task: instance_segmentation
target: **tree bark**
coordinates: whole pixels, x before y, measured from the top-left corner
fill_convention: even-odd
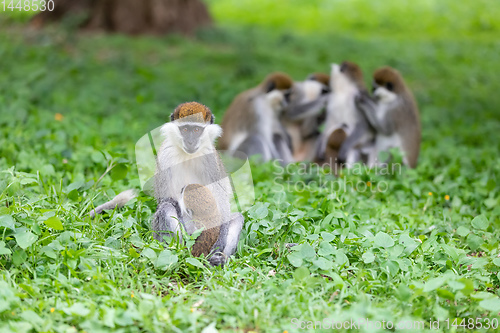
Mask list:
[[[54,10],[41,12],[33,17],[31,24],[36,27],[42,27],[48,23],[61,21],[67,17],[74,16],[82,20],[78,24],[81,29],[96,30],[129,34],[159,34],[178,33],[186,35],[192,35],[200,28],[212,25],[212,19],[205,4],[200,0],[55,0]]]

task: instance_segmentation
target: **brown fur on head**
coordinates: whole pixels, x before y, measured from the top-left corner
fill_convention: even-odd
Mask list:
[[[367,89],[363,80],[363,74],[361,68],[355,63],[348,61],[343,61],[340,67],[340,71],[347,76],[357,85],[359,90],[362,91]]]
[[[395,93],[400,94],[408,90],[407,89],[403,79],[400,73],[396,70],[388,66],[379,68],[375,71],[373,77],[374,81],[374,85],[380,86],[386,88],[386,89]]]
[[[327,86],[329,86],[330,82],[330,75],[324,73],[318,72],[317,73],[313,73],[308,76],[307,79],[317,81]]]
[[[213,123],[214,118],[212,113],[210,109],[206,106],[197,102],[185,102],[187,103],[180,104],[174,111],[171,116],[171,121],[178,120],[182,118],[188,117],[188,121],[192,122],[209,123]]]
[[[275,72],[270,74],[269,74],[263,82],[262,85],[266,93],[276,89],[281,90],[286,90],[290,89],[293,85],[293,81],[290,76],[289,77],[286,73],[280,72]]]

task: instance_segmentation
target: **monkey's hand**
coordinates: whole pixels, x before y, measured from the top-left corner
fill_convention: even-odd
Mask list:
[[[369,95],[365,94],[357,94],[355,97],[355,103],[358,109],[360,109],[364,112],[366,112],[366,109],[370,109],[371,112],[374,108],[372,107],[370,107],[373,102]]]

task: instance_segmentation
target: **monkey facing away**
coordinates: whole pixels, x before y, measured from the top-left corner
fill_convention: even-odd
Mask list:
[[[391,148],[399,148],[404,154],[403,161],[406,165],[412,168],[416,168],[420,148],[421,136],[421,129],[419,112],[417,104],[411,91],[406,85],[402,76],[398,71],[390,67],[386,66],[378,69],[374,72],[373,79],[373,99],[366,95],[361,95],[357,98],[356,103],[376,131],[376,135],[374,147],[369,154],[368,163],[371,166],[378,164],[378,156],[381,151],[387,151]]]
[[[203,186],[204,190],[197,190],[199,194],[206,190],[210,191],[216,203],[216,207],[198,207],[199,211],[191,208],[194,211],[204,212],[211,209],[218,212],[220,217],[220,226],[217,239],[210,249],[195,250],[201,253],[211,253],[208,259],[212,265],[220,265],[225,263],[228,257],[235,252],[243,224],[243,217],[240,212],[231,213],[230,201],[233,197],[232,187],[219,155],[214,146],[215,139],[221,135],[221,128],[214,123],[214,118],[210,109],[204,105],[194,102],[178,105],[171,117],[171,122],[164,125],[161,130],[165,139],[158,152],[157,161],[157,170],[155,176],[155,195],[158,202],[158,208],[153,218],[152,227],[155,239],[162,241],[164,236],[182,239],[181,224],[189,235],[196,231],[196,225],[192,223],[186,223],[190,218],[186,211],[182,209],[180,203],[187,200],[182,196],[186,186]],[[188,197],[188,208],[195,202]],[[208,200],[210,205],[214,201]],[[195,249],[200,248],[196,244]]]
[[[341,131],[345,132],[346,139],[340,144],[340,151],[337,152],[339,161],[345,162],[348,166],[363,159],[362,150],[373,141],[374,134],[372,129],[364,115],[358,108],[355,102],[357,96],[368,94],[363,80],[363,75],[359,66],[353,62],[345,61],[340,65],[333,64],[332,68],[330,86],[332,90],[327,105],[327,115],[325,129],[320,140],[318,147],[318,160],[325,160],[327,147],[329,141],[336,141],[344,135],[338,135]],[[329,159],[335,154],[331,152]],[[336,138],[330,138],[333,134]]]
[[[222,123],[223,134],[218,143],[221,150],[226,150],[230,152],[240,151],[248,156],[261,155],[263,161],[268,161],[274,159],[280,159],[285,164],[292,162],[291,143],[289,137],[279,120],[280,115],[287,102],[288,91],[294,85],[292,80],[286,73],[276,72],[267,76],[263,82],[256,87],[243,92],[235,97],[225,114]]]
[[[324,121],[325,117],[325,107],[329,92],[329,75],[321,73],[313,73],[307,77],[305,81],[299,82],[295,82],[290,94],[290,101],[283,114],[281,120],[288,134],[290,135],[294,161],[312,161],[315,156],[315,149],[320,132],[319,128]]]

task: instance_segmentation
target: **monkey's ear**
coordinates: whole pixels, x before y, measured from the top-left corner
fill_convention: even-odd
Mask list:
[[[210,124],[213,124],[215,120],[215,117],[212,113],[211,117]]]
[[[267,83],[266,89],[266,93],[268,93],[275,89],[276,87],[276,83],[273,81],[271,81]]]
[[[174,120],[174,113],[171,113],[170,118],[171,122],[175,121]]]

